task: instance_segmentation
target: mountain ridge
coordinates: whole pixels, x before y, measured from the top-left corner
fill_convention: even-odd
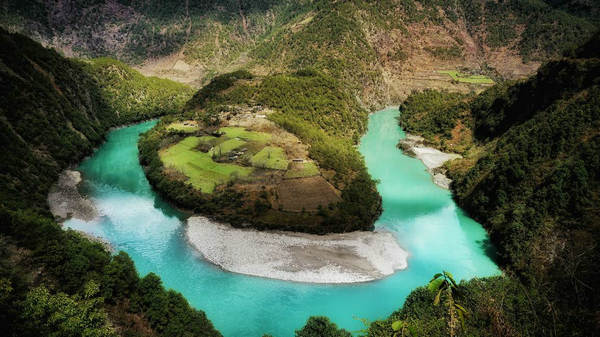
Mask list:
[[[54,4],[38,4],[37,10],[24,13],[17,4],[7,2],[1,18],[14,30],[21,31],[61,50],[68,55],[95,56],[115,55],[122,60],[138,64],[145,61],[139,68],[142,73],[170,78],[200,87],[218,74],[246,68],[259,75],[265,75],[275,71],[293,71],[311,66],[343,80],[365,106],[384,106],[406,97],[414,89],[429,87],[465,92],[482,89],[477,86],[453,83],[450,78],[440,76],[435,71],[461,68],[501,79],[522,77],[533,73],[542,62],[558,56],[579,40],[584,39],[597,27],[592,19],[572,14],[581,12],[567,2],[556,4],[539,0],[488,1],[462,0],[452,3],[436,0],[419,1],[390,0],[374,2],[358,0],[338,2],[320,1],[266,1],[188,2],[184,4],[172,1],[160,5],[153,1],[95,1],[75,5],[72,1],[64,0]],[[578,8],[594,8],[599,6],[592,4]],[[91,30],[92,36],[78,36]],[[100,14],[92,19],[90,12]]]
[[[463,284],[471,305],[510,319],[493,323],[497,330],[512,334],[522,333],[530,328],[534,335],[557,335],[592,336],[598,333],[598,323],[593,316],[598,309],[598,293],[586,282],[599,277],[594,264],[600,254],[597,243],[599,239],[600,162],[598,158],[600,119],[599,101],[600,95],[600,56],[598,49],[600,35],[596,34],[591,40],[562,59],[546,63],[535,75],[525,80],[497,85],[476,96],[459,96],[455,94],[426,92],[413,94],[403,105],[400,124],[411,132],[424,135],[427,142],[443,150],[461,152],[465,157],[447,163],[446,168],[453,181],[451,188],[456,202],[488,230],[492,242],[498,250],[498,261],[508,275],[503,279],[486,279],[470,281]],[[485,308],[486,292],[502,293],[506,287],[522,287],[510,295],[503,295],[511,304],[503,309]],[[416,290],[411,296],[416,296],[397,315],[420,320],[415,314],[427,295]],[[514,315],[528,316],[537,322],[529,326]],[[519,308],[518,301],[525,298],[534,309]],[[477,312],[482,321],[490,313]]]

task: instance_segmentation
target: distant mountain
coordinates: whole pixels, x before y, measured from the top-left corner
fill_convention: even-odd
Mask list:
[[[469,91],[473,86],[450,83],[450,78],[438,75],[437,70],[464,69],[498,78],[517,78],[533,73],[541,62],[555,57],[591,35],[596,28],[593,12],[599,10],[595,1],[553,1],[531,0],[494,1],[462,0],[450,2],[443,0],[414,1],[402,0],[368,1],[361,0],[343,1],[154,1],[117,0],[103,1],[5,1],[0,9],[0,23],[9,29],[22,32],[71,56],[111,56],[132,64],[142,64],[144,73],[167,77],[199,86],[206,83],[217,74],[245,67],[258,74],[312,67],[344,80],[365,105],[387,104],[407,95],[414,89],[433,87]]]

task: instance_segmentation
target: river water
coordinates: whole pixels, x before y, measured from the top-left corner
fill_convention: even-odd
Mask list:
[[[300,328],[310,315],[326,315],[340,326],[352,331],[364,328],[358,317],[372,320],[384,318],[400,307],[411,290],[428,282],[432,275],[444,269],[450,271],[459,279],[500,274],[499,270],[487,254],[490,249],[486,233],[480,225],[465,215],[454,203],[449,192],[434,185],[423,164],[416,159],[404,155],[396,148],[397,140],[405,136],[396,121],[398,110],[389,108],[370,115],[369,129],[360,143],[360,152],[364,155],[370,174],[379,181],[378,189],[383,199],[384,211],[376,226],[394,232],[403,248],[409,252],[408,268],[382,280],[353,285],[326,285],[295,283],[235,274],[223,271],[202,259],[186,242],[183,224],[184,216],[159,197],[152,189],[145,177],[137,158],[137,140],[140,134],[154,126],[157,121],[150,121],[114,130],[108,136],[107,141],[89,158],[82,162],[79,168],[84,177],[82,189],[95,203],[101,215],[98,220],[87,222],[75,219],[69,220],[65,225],[106,239],[118,250],[127,251],[142,276],[152,271],[161,277],[165,286],[181,292],[193,306],[203,310],[224,336],[261,336],[266,332],[278,337],[293,336],[294,330]]]

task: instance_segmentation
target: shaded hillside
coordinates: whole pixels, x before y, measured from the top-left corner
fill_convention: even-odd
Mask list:
[[[272,24],[280,6],[283,17],[292,13],[296,7],[295,2],[266,0],[256,1],[180,1],[176,0],[158,1],[132,1],[128,0],[104,1],[77,1],[71,0],[49,1],[33,1],[27,0],[3,2],[2,9],[2,25],[24,31],[43,42],[51,44],[76,56],[96,57],[103,56],[113,56],[125,61],[138,62],[179,51],[188,42],[209,42],[215,35],[221,35],[221,41],[217,43],[217,50],[221,44],[228,54],[238,54],[250,41],[245,41],[247,37],[260,35]],[[211,51],[210,46],[197,46],[192,43],[187,49],[189,53],[202,57]],[[267,17],[269,11],[271,18]]]
[[[462,0],[453,2],[437,0],[333,1],[120,1],[82,1],[62,0],[57,2],[7,1],[0,9],[0,21],[3,26],[28,34],[71,55],[92,57],[111,56],[130,63],[144,63],[143,72],[202,86],[216,75],[245,67],[258,74],[267,74],[274,71],[291,71],[312,67],[340,79],[368,106],[388,104],[408,95],[412,89],[431,87],[465,92],[481,90],[481,86],[453,83],[449,77],[440,75],[437,70],[454,69],[489,75],[497,79],[522,77],[535,71],[539,63],[557,56],[591,34],[595,27],[592,15],[582,15],[598,8],[595,4],[533,0],[490,1]]]
[[[108,100],[107,90],[118,83],[100,85],[96,80],[103,75],[94,71],[92,76],[86,72],[86,65],[69,60],[25,37],[0,30],[0,115],[0,220],[0,325],[4,327],[3,334],[9,336],[33,336],[48,335],[77,336],[86,333],[97,336],[114,336],[118,334],[179,336],[188,333],[201,336],[220,336],[203,312],[193,309],[179,293],[165,290],[157,276],[150,274],[140,279],[130,258],[124,252],[112,256],[97,243],[93,243],[74,231],[65,231],[54,221],[47,208],[46,199],[49,188],[56,180],[60,171],[89,154],[99,144],[110,127],[152,116],[165,111],[133,108],[118,114],[112,109],[120,100]]]
[[[496,336],[514,335],[575,336],[593,336],[599,334],[597,316],[600,294],[592,284],[600,276],[594,263],[600,258],[598,243],[600,238],[600,72],[599,35],[595,35],[586,45],[570,53],[571,57],[547,63],[529,80],[496,86],[467,101],[448,100],[453,94],[423,92],[410,97],[403,106],[401,124],[412,131],[426,135],[433,145],[463,153],[466,157],[446,164],[453,179],[452,189],[457,202],[486,228],[498,250],[499,260],[508,274],[516,276],[496,281],[488,279],[468,282],[462,285],[466,297],[462,299],[475,311],[467,321],[470,330],[479,324],[485,335]],[[416,291],[407,300],[407,305],[394,316],[433,328],[432,322],[415,313],[429,301],[427,293]],[[460,125],[471,138],[461,148],[456,146],[456,128]],[[437,109],[422,109],[433,101],[432,95],[449,104],[439,103]],[[499,309],[484,303],[499,302],[501,297],[503,303]],[[512,294],[505,293],[507,287],[516,288]],[[445,326],[439,325],[437,333],[441,335]],[[432,318],[444,314],[431,312]]]
[[[536,286],[546,284],[547,295],[555,301],[556,311],[573,315],[569,318],[574,323],[579,315],[589,315],[598,309],[599,294],[588,282],[600,277],[594,265],[600,254],[598,243],[600,231],[600,135],[600,54],[589,58],[564,59],[544,66],[537,75],[526,82],[497,93],[490,92],[480,96],[473,102],[472,111],[475,122],[475,135],[479,141],[491,142],[485,155],[463,174],[457,174],[453,189],[459,204],[489,229],[493,241],[497,243],[503,260],[529,284]],[[600,43],[597,35],[594,44]]]

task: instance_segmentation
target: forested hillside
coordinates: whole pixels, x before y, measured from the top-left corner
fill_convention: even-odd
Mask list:
[[[188,86],[175,82],[154,77],[145,77],[125,64],[110,58],[93,59],[81,60],[84,70],[93,77],[100,89],[104,100],[108,103],[109,107],[117,116],[116,125],[130,123],[168,114],[177,113],[193,94],[194,90]]]
[[[372,230],[374,222],[381,212],[381,199],[376,190],[375,183],[366,170],[363,158],[354,147],[365,130],[367,121],[367,111],[358,104],[357,100],[348,95],[341,82],[316,70],[304,70],[290,74],[256,77],[244,70],[219,76],[197,92],[180,113],[164,119],[151,131],[143,136],[139,144],[141,161],[146,167],[148,178],[158,190],[181,206],[202,213],[209,214],[236,226],[246,226],[251,223],[255,228],[280,229],[314,233],[343,232],[358,230]],[[297,137],[308,146],[308,154],[324,172],[325,179],[341,192],[341,200],[321,208],[314,214],[286,212],[260,200],[253,203],[247,200],[247,194],[234,183],[243,183],[243,179],[232,179],[227,187],[210,196],[177,179],[167,173],[169,168],[159,160],[159,153],[164,147],[178,142],[185,136],[195,135],[207,137],[205,132],[174,130],[170,127],[175,119],[190,120],[210,129],[222,126],[225,121],[240,115],[250,117],[253,112],[266,113],[267,118]],[[264,187],[269,184],[262,181],[263,194],[270,194]]]
[[[200,87],[217,75],[241,68],[250,68],[255,74],[265,75],[275,71],[294,71],[309,67],[315,68],[343,81],[365,106],[379,106],[392,103],[408,95],[412,89],[430,87],[469,91],[482,89],[476,85],[450,82],[450,78],[439,75],[440,70],[460,70],[490,76],[495,79],[514,78],[532,74],[541,62],[555,57],[591,35],[597,25],[598,3],[593,1],[554,1],[532,0],[488,1],[466,0],[453,1],[431,0],[339,1],[317,0],[291,1],[85,1],[62,0],[57,2],[7,1],[0,7],[0,22],[9,29],[22,32],[69,55],[90,57],[111,56],[132,64],[143,64],[144,72],[195,84]]]
[[[457,174],[453,189],[460,205],[489,228],[493,242],[497,242],[503,261],[530,285],[545,288],[543,293],[550,298],[562,321],[577,325],[582,316],[593,322],[593,313],[598,310],[598,293],[589,282],[600,277],[594,265],[600,255],[598,244],[600,237],[600,104],[600,53],[583,58],[575,57],[549,63],[533,78],[499,93],[488,93],[477,98],[473,103],[474,133],[478,141],[495,143],[484,156],[464,174]],[[595,49],[600,42],[597,35],[589,44]],[[579,55],[588,53],[584,49]]]
[[[129,256],[123,252],[112,256],[98,243],[93,243],[76,232],[63,230],[53,219],[47,208],[46,199],[49,188],[56,180],[60,171],[89,154],[101,141],[109,128],[120,124],[148,118],[180,108],[175,106],[161,108],[163,104],[142,99],[145,90],[158,90],[154,79],[138,78],[132,94],[140,99],[118,113],[114,109],[123,103],[122,97],[110,95],[111,88],[123,86],[128,80],[108,77],[100,68],[105,61],[89,64],[69,60],[23,36],[0,30],[0,125],[0,173],[0,217],[1,221],[0,248],[0,322],[5,336],[72,336],[86,334],[95,336],[136,335],[179,336],[187,334],[202,336],[220,336],[202,311],[194,310],[179,293],[165,290],[157,276],[152,273],[140,279]],[[162,91],[176,97],[189,88],[160,79]],[[121,70],[130,72],[125,65],[117,65]]]
[[[498,250],[498,258],[509,276],[498,279],[473,280],[460,285],[461,299],[473,314],[466,319],[468,331],[483,330],[483,335],[498,336],[566,336],[593,336],[599,333],[597,317],[599,298],[593,282],[600,276],[594,263],[600,258],[598,243],[600,232],[600,69],[599,36],[597,33],[585,46],[568,53],[568,57],[544,65],[535,76],[523,81],[492,87],[475,98],[457,100],[452,94],[427,92],[415,94],[402,105],[401,124],[413,132],[426,135],[432,144],[445,149],[456,150],[455,144],[445,145],[456,140],[454,131],[459,124],[471,137],[463,152],[466,157],[447,164],[453,180],[452,189],[456,200],[472,216],[485,226]],[[428,335],[443,335],[445,327],[440,322],[438,327],[423,317],[440,317],[444,312],[422,314],[421,310],[434,294],[425,290],[413,292],[405,306],[387,322],[400,318],[415,326],[431,326]],[[431,97],[437,98],[437,109],[428,109],[436,100]]]

